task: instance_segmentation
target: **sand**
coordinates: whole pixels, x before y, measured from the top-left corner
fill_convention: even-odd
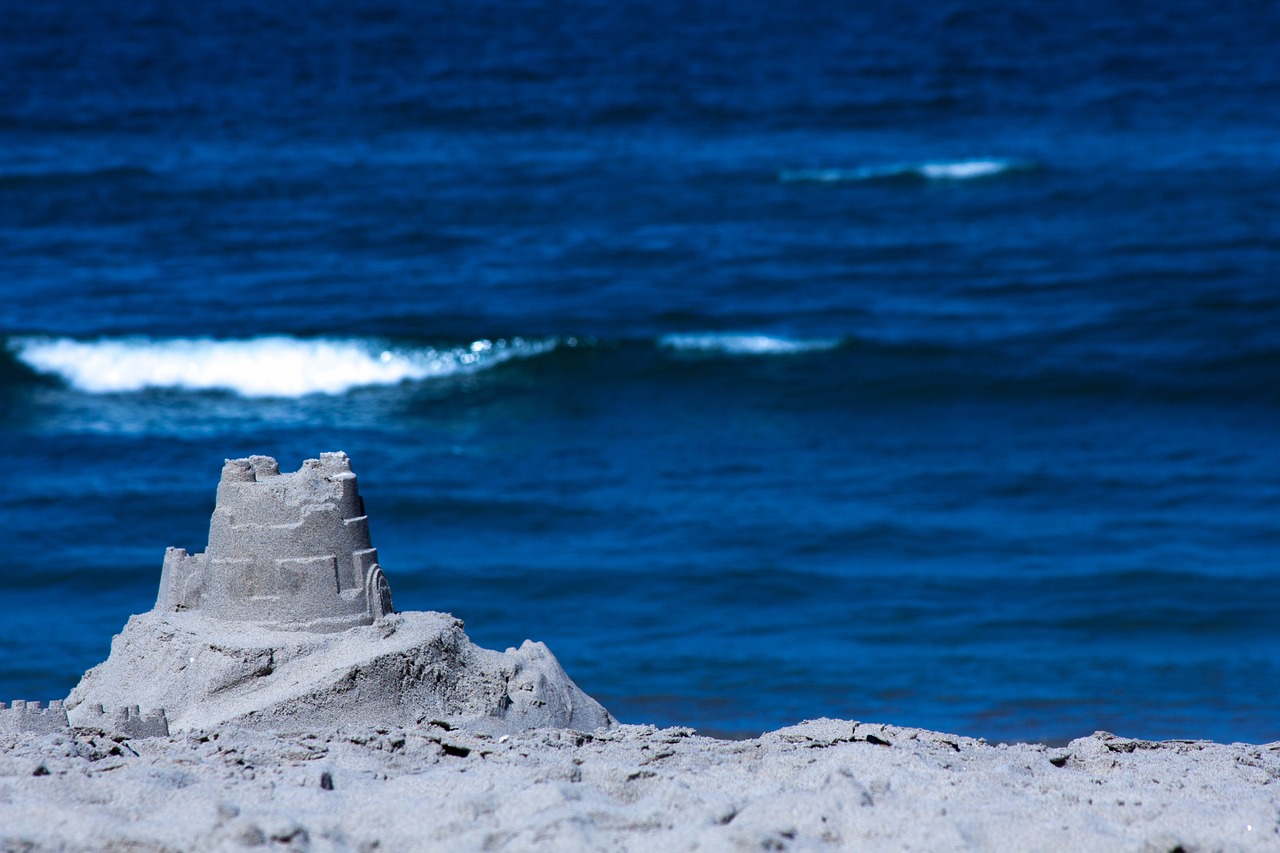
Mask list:
[[[1098,733],[1057,749],[1038,745],[991,745],[968,738],[889,726],[820,719],[744,741],[716,741],[685,730],[619,725],[593,733],[540,729],[495,737],[429,723],[404,727],[345,726],[289,735],[233,726],[134,740],[88,732],[0,734],[0,850],[228,850],[259,847],[296,850],[1017,850],[1184,851],[1280,849],[1280,747],[1185,742],[1149,743]]]
[[[122,633],[114,638],[108,660],[89,671],[65,701],[71,724],[94,725],[88,711],[99,705],[109,709],[132,705],[165,711],[170,731],[213,730],[226,724],[282,732],[326,731],[346,724],[409,725],[437,720],[496,736],[535,727],[563,727],[593,730],[614,724],[608,712],[576,686],[544,644],[529,642],[503,653],[479,648],[464,634],[462,622],[448,614],[425,612],[390,613],[374,624],[329,634],[276,629],[250,623],[213,619],[196,612],[170,613],[154,611],[131,617]]]
[[[316,633],[158,610],[130,618],[106,661],[88,672],[62,706],[0,710],[0,850],[230,850],[255,847],[304,850],[1083,850],[1116,851],[1280,850],[1280,744],[1149,743],[1098,733],[1061,747],[997,744],[921,730],[823,719],[738,742],[699,737],[691,730],[622,725],[576,686],[544,645],[533,643],[498,653],[471,644],[460,621],[442,613],[395,613],[341,632]]]

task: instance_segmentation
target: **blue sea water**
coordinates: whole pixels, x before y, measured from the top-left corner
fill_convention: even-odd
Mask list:
[[[222,459],[266,452],[288,469],[326,449],[351,454],[398,608],[451,611],[489,648],[545,640],[578,683],[624,721],[685,725],[736,737],[823,715],[923,726],[997,739],[1065,740],[1100,728],[1143,737],[1280,740],[1280,6],[1224,2],[1017,4],[944,0],[823,4],[807,9],[768,3],[327,2],[85,4],[0,2],[0,436],[6,475],[0,498],[0,698],[57,699],[107,653],[112,633],[153,603],[165,546],[202,550]]]

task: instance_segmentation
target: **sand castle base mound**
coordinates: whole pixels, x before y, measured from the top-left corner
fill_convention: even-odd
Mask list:
[[[387,615],[373,624],[328,634],[278,630],[244,622],[228,622],[192,612],[154,612],[133,616],[113,642],[108,660],[88,671],[67,699],[68,716],[74,726],[95,705],[164,708],[173,732],[213,728],[229,724],[260,730],[293,732],[353,725],[406,727],[437,719],[476,732],[503,734],[539,726],[592,731],[615,724],[606,710],[577,687],[543,644],[527,641],[519,648],[500,652],[479,648],[464,634],[462,621],[444,613],[412,612]]]

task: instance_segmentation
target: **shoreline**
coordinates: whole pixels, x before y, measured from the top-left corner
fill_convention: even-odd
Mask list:
[[[743,741],[715,740],[683,728],[619,725],[589,733],[563,729],[536,729],[496,736],[434,723],[404,727],[349,726],[284,734],[232,726],[153,737],[110,735],[82,728],[51,734],[0,733],[0,850],[222,850],[265,846],[296,850],[714,850],[747,849],[800,850],[1265,850],[1280,846],[1280,743],[1258,745],[1184,741],[1148,742],[1098,732],[1058,748],[1037,744],[1000,744],[911,728],[821,718]]]

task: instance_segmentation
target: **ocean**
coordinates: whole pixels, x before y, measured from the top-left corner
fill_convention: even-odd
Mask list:
[[[919,726],[1000,740],[1062,741],[1102,729],[1133,737],[1280,741],[1280,5],[1226,2],[1018,4],[941,0],[791,5],[763,3],[338,2],[86,4],[5,2],[0,38],[0,437],[6,472],[0,496],[0,700],[63,698],[132,614],[153,606],[165,546],[203,550],[222,460],[268,453],[287,471],[325,450],[350,454],[397,609],[451,611],[484,647],[545,641],[577,683],[625,722],[687,726],[734,738],[821,716]]]

